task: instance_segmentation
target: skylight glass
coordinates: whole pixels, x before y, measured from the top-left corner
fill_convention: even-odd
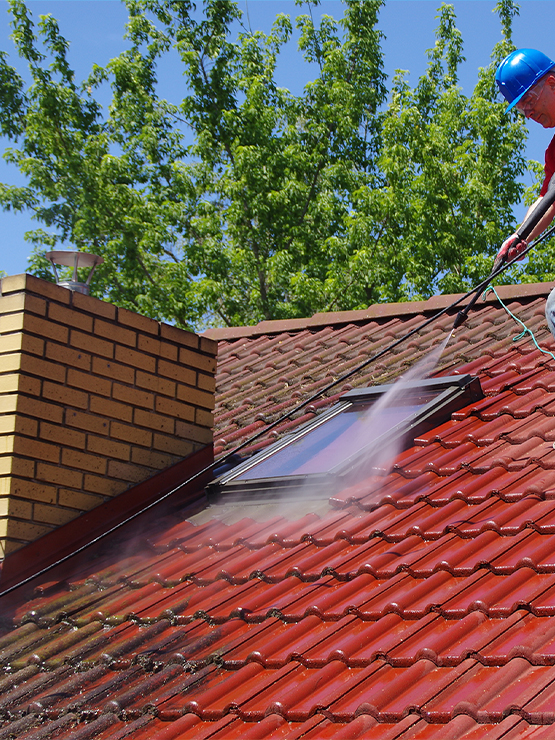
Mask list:
[[[294,433],[285,437],[228,472],[211,485],[210,490],[225,493],[233,491],[265,491],[269,488],[293,486],[301,482],[311,482],[316,486],[360,467],[360,461],[372,455],[383,460],[383,451],[389,449],[396,455],[405,439],[412,443],[414,435],[446,421],[454,411],[483,396],[478,380],[467,375],[426,380],[404,385],[402,391],[397,393],[395,384],[350,391],[332,408]]]
[[[375,400],[352,404],[317,426],[300,435],[277,453],[271,455],[238,476],[235,480],[251,480],[257,478],[272,476],[304,475],[330,472],[343,462],[358,454],[365,448],[414,414],[419,408],[430,401],[436,392],[428,391],[413,394],[401,404],[374,411]]]

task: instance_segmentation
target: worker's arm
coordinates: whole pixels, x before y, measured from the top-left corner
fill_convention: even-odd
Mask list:
[[[511,261],[519,256],[527,247],[529,241],[532,241],[542,234],[555,217],[555,202],[541,218],[531,231],[526,239],[522,239],[519,235],[520,228],[513,234],[505,240],[498,253],[494,265],[494,271],[498,269],[504,262]],[[538,205],[542,202],[543,198],[539,197],[528,209],[524,220],[521,225],[525,223]]]
[[[553,220],[555,217],[555,204],[553,204],[544,215],[530,233],[526,241],[532,241],[543,233]],[[543,199],[540,197],[528,210],[525,219],[526,220]]]

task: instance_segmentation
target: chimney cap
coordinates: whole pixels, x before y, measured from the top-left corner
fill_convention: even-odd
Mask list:
[[[89,295],[89,286],[95,267],[104,262],[104,258],[95,254],[71,250],[54,250],[45,253],[45,258],[52,264],[57,284],[68,289],[85,294]],[[71,280],[60,281],[55,264],[73,268],[73,275]],[[77,268],[85,268],[90,267],[91,269],[85,283],[78,281]]]
[[[51,263],[69,267],[92,267],[104,263],[104,258],[95,254],[70,250],[54,250],[46,253],[45,256]]]

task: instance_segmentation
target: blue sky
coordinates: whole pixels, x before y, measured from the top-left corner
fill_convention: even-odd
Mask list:
[[[125,6],[118,0],[28,0],[28,5],[36,21],[41,14],[50,13],[58,20],[62,33],[70,42],[70,59],[79,81],[87,76],[94,63],[104,65],[124,48],[122,39],[126,17]],[[433,46],[437,10],[441,0],[387,0],[380,14],[379,26],[385,37],[382,46],[385,57],[385,71],[390,77],[396,69],[409,70],[409,82],[414,84],[425,69],[427,61],[426,50]],[[487,65],[493,45],[501,38],[497,16],[492,12],[495,4],[487,0],[454,0],[457,22],[463,38],[466,61],[461,70],[460,82],[465,93],[470,94],[476,82],[479,67]],[[555,2],[551,0],[521,0],[520,15],[513,24],[514,41],[517,46],[538,48],[555,59],[555,40],[552,35],[555,24]],[[37,226],[27,214],[0,213],[2,248],[0,254],[0,269],[9,274],[18,274],[26,271],[30,248],[23,238],[24,232]],[[252,28],[267,31],[278,12],[286,12],[294,16],[301,12],[291,0],[241,0],[239,4]],[[299,57],[292,45],[290,53],[285,54],[278,70],[278,83],[297,93],[311,77],[311,70],[299,65]],[[529,157],[543,162],[543,152],[554,133],[531,122],[527,153]],[[20,61],[14,54],[10,32],[7,0],[0,0],[0,49],[8,52],[10,62],[23,72]],[[176,102],[183,83],[178,65],[168,63],[161,71],[163,83],[162,93]],[[21,178],[15,169],[0,162],[0,181],[9,184],[22,184]],[[322,0],[320,11],[337,18],[342,16],[342,4],[336,0]]]

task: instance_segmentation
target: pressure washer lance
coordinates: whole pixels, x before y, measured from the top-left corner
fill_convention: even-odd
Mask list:
[[[500,273],[505,266],[511,265],[525,254],[533,247],[546,238],[547,232],[531,244],[521,253],[508,263],[506,255],[498,256],[495,261],[490,275],[485,282],[480,284],[477,288],[475,293],[468,305],[457,314],[453,327],[455,329],[462,325],[484,289],[491,281],[495,277]],[[526,240],[530,234],[555,201],[555,173],[551,178],[546,193],[532,212],[516,232],[518,239],[516,243],[520,240]]]

